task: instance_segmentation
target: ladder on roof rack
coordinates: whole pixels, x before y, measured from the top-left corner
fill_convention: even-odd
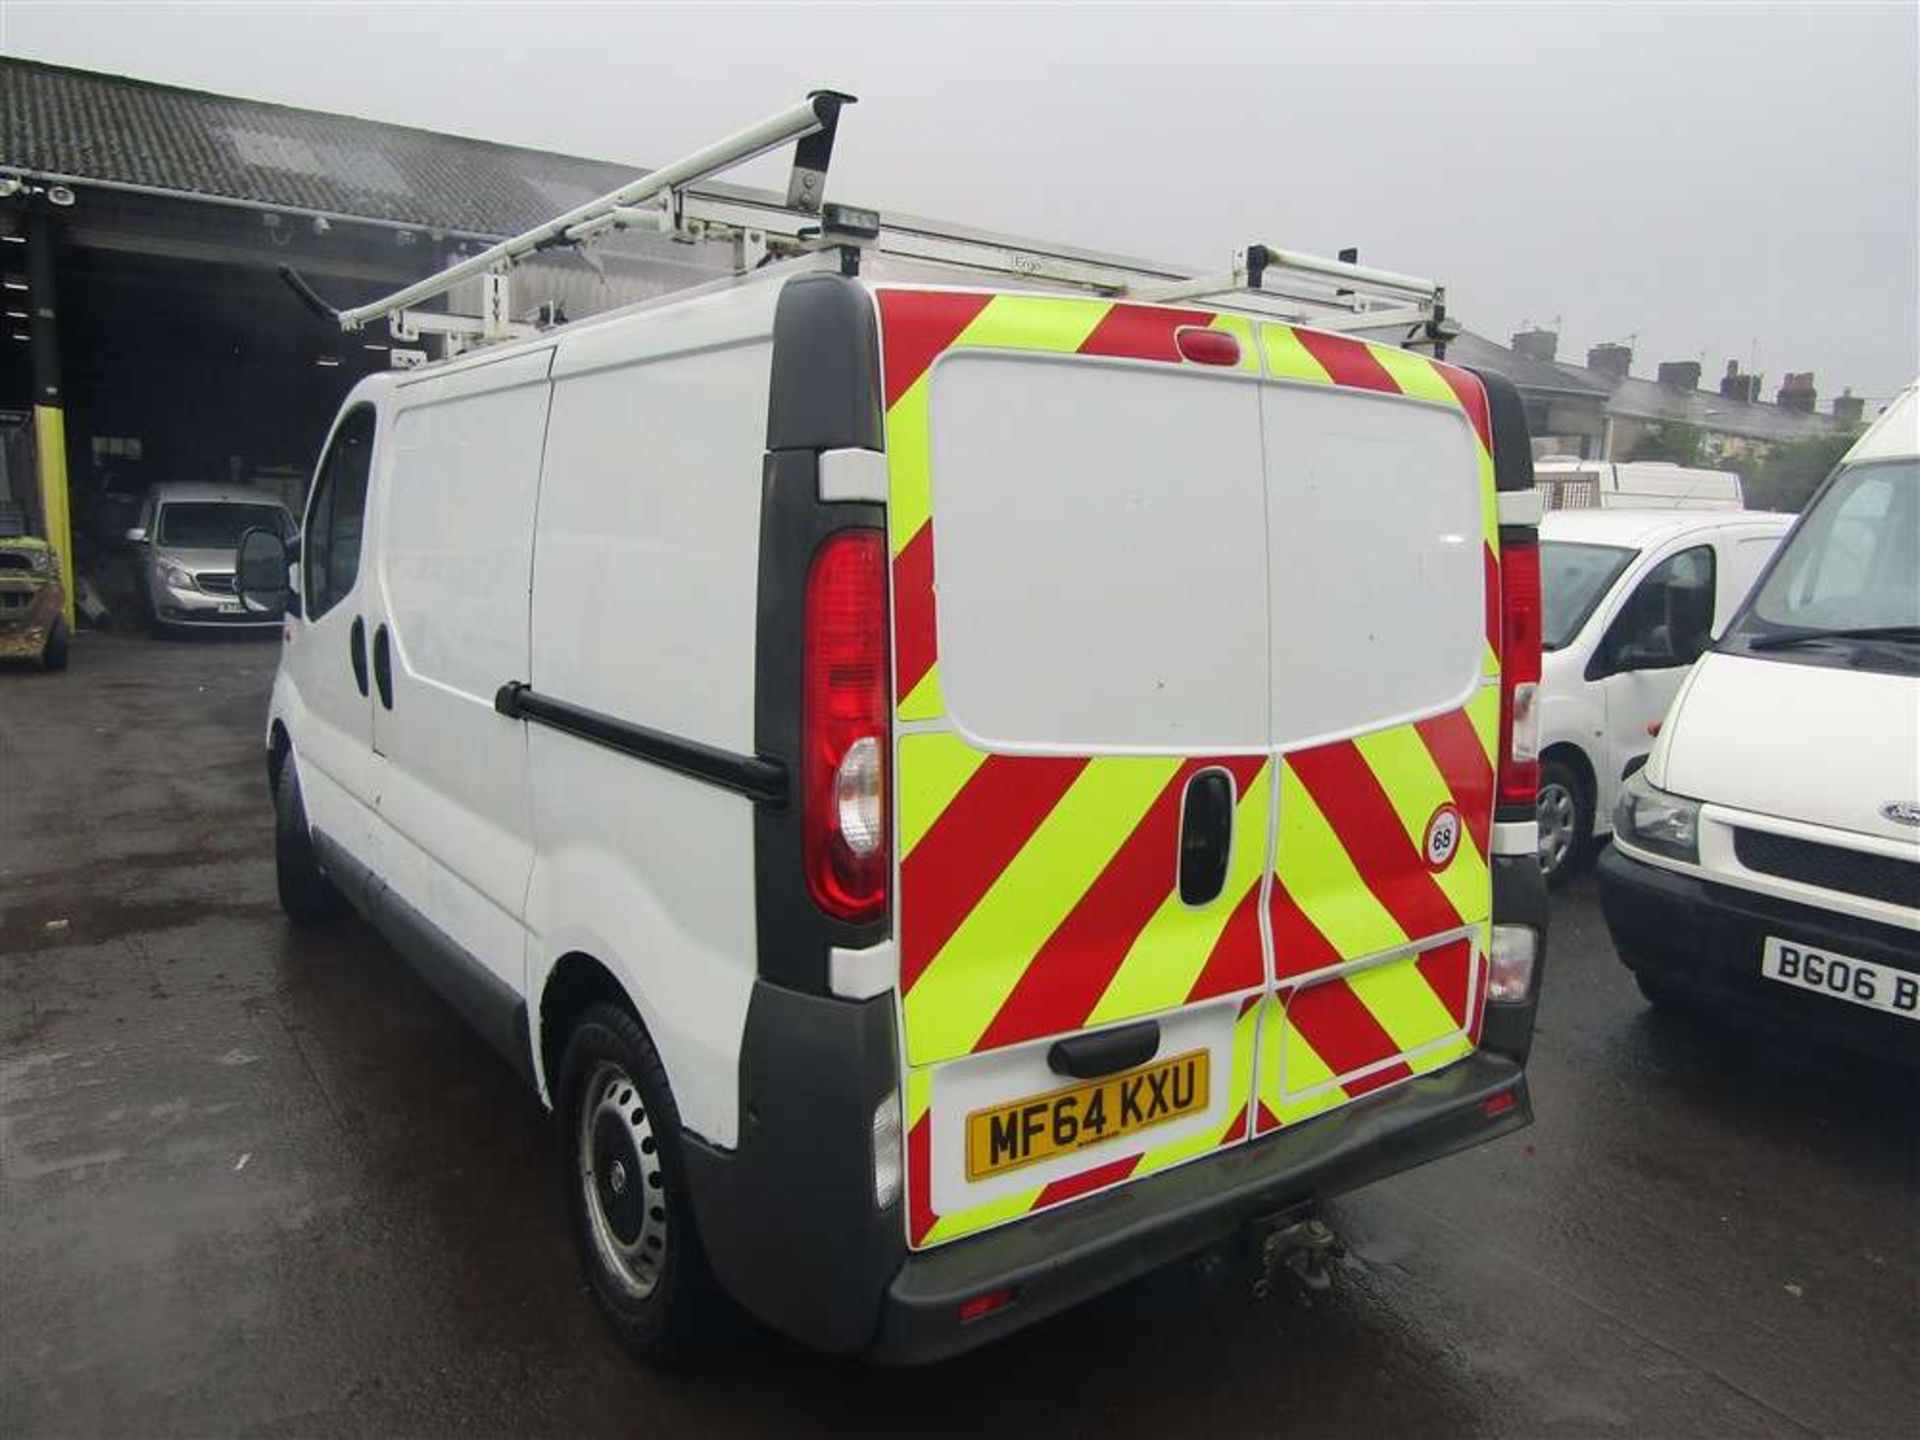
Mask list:
[[[530,333],[534,327],[512,321],[508,277],[515,263],[548,249],[585,247],[623,230],[731,244],[734,273],[743,274],[772,259],[838,248],[857,266],[859,253],[1041,284],[1078,288],[1146,303],[1198,302],[1343,330],[1408,327],[1407,345],[1432,345],[1437,356],[1460,327],[1446,315],[1444,287],[1430,280],[1357,265],[1346,252],[1335,260],[1253,243],[1236,251],[1226,272],[1196,276],[1175,268],[981,234],[921,220],[884,220],[878,211],[825,202],[825,186],[840,110],[856,97],[823,88],[774,116],[371,303],[345,309],[332,308],[295,272],[283,265],[281,275],[308,308],[344,330],[355,331],[384,316],[400,339],[440,333],[452,354],[464,346]],[[796,150],[785,197],[699,187],[717,175],[792,142]],[[461,316],[415,309],[476,277],[484,282],[483,315]]]

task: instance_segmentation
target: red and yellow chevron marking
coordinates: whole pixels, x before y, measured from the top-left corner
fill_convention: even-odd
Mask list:
[[[1264,756],[1191,759],[1134,756],[1067,758],[983,755],[949,733],[906,734],[899,742],[901,869],[899,939],[909,1064],[917,1065],[1150,1014],[1262,984],[1265,970],[1258,912],[1269,810],[1268,764]],[[1178,896],[1176,871],[1181,799],[1192,775],[1215,766],[1233,775],[1238,795],[1230,872],[1222,896],[1204,907],[1187,906]]]
[[[1097,1150],[1089,1153],[1089,1168],[1053,1182],[1026,1188],[999,1199],[949,1214],[936,1214],[931,1206],[933,1138],[930,1110],[932,1067],[910,1070],[907,1085],[907,1193],[909,1242],[913,1248],[923,1248],[1010,1221],[1120,1183],[1165,1169],[1247,1139],[1262,998],[1256,994],[1243,998],[1234,1030],[1229,1086],[1221,1123],[1200,1133],[1110,1160],[1099,1160]]]
[[[901,861],[897,922],[908,1067],[909,1228],[915,1245],[938,1243],[1246,1138],[1246,1106],[1208,1135],[1109,1162],[953,1216],[931,1213],[931,1068],[963,1056],[1257,989],[1267,980],[1259,903],[1266,890],[1282,980],[1384,953],[1486,921],[1497,688],[1486,686],[1458,713],[1294,755],[1280,766],[1281,861],[1269,885],[1264,874],[1275,770],[1265,757],[1015,756],[982,753],[940,728],[912,729],[898,740],[896,769]],[[1174,337],[1186,325],[1225,329],[1241,339],[1243,372],[1394,393],[1460,409],[1478,435],[1487,530],[1488,676],[1498,676],[1498,546],[1485,392],[1470,374],[1399,350],[1275,323],[1194,310],[1049,296],[886,288],[879,291],[888,460],[897,715],[902,722],[940,721],[946,711],[940,689],[928,420],[931,370],[941,355],[958,347],[1037,351],[1183,365]],[[1341,1066],[1363,1049],[1339,1023],[1358,1009],[1388,1041],[1422,1036],[1436,1009],[1448,1015],[1452,961],[1402,956],[1263,1003],[1249,996],[1236,1025],[1234,1092],[1251,1101],[1255,1052],[1275,1047],[1262,1072],[1260,1111],[1265,1129],[1305,1102],[1329,1109],[1393,1069],[1313,1071],[1311,1039],[1293,1046],[1283,1095],[1280,1046],[1309,1031],[1321,1034]],[[1232,772],[1238,792],[1231,871],[1221,898],[1197,910],[1180,903],[1175,874],[1181,794],[1194,772],[1213,764]],[[1422,851],[1426,824],[1440,804],[1456,805],[1468,829],[1449,865],[1429,872]],[[1401,1046],[1405,1074],[1437,1063],[1477,1014],[1440,1036]],[[1481,991],[1470,945],[1459,963],[1472,995]],[[1281,1022],[1297,1001],[1302,1031]]]
[[[1325,979],[1280,988],[1262,1025],[1257,1134],[1329,1111],[1382,1088],[1444,1066],[1473,1051],[1484,994],[1477,986],[1482,959],[1473,938],[1460,937],[1411,953],[1356,967]]]
[[[1486,920],[1490,904],[1489,848],[1499,701],[1498,685],[1483,684],[1460,711],[1291,754],[1281,765],[1276,873],[1268,898],[1278,982],[1388,951]],[[1449,863],[1435,871],[1426,863],[1426,827],[1442,805],[1458,809],[1466,831]]]

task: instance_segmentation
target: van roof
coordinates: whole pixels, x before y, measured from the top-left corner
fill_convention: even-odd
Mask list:
[[[1542,541],[1610,545],[1642,549],[1678,534],[1737,526],[1758,526],[1784,533],[1795,518],[1790,514],[1762,511],[1633,509],[1550,510],[1542,517],[1540,531]]]
[[[1845,463],[1913,457],[1920,454],[1920,382],[1915,382],[1895,398],[1881,415],[1845,455]]]
[[[153,499],[160,504],[179,502],[266,504],[284,507],[280,496],[272,491],[251,486],[221,483],[177,481],[159,483],[152,487]]]

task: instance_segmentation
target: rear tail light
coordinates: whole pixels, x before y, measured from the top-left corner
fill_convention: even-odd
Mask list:
[[[1524,542],[1503,544],[1500,569],[1502,595],[1501,696],[1499,719],[1499,746],[1498,807],[1534,810],[1539,778],[1539,721],[1537,702],[1541,668],[1542,605],[1538,539],[1531,538]]]
[[[1538,952],[1539,932],[1531,926],[1495,924],[1492,928],[1488,977],[1488,999],[1501,1003],[1523,1003],[1531,994]]]
[[[887,579],[884,537],[878,529],[848,529],[829,536],[814,554],[805,590],[802,762],[802,819],[804,863],[809,892],[824,911],[845,921],[865,921],[885,913],[889,874],[887,834]]]

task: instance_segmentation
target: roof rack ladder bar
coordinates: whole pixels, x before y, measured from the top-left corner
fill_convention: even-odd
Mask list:
[[[336,312],[342,330],[357,330],[370,321],[443,294],[462,281],[498,269],[536,251],[569,242],[568,232],[615,210],[634,207],[651,198],[713,176],[794,141],[800,142],[788,195],[800,197],[794,207],[817,209],[840,107],[854,98],[837,91],[817,90],[799,104],[518,235],[379,300]]]

